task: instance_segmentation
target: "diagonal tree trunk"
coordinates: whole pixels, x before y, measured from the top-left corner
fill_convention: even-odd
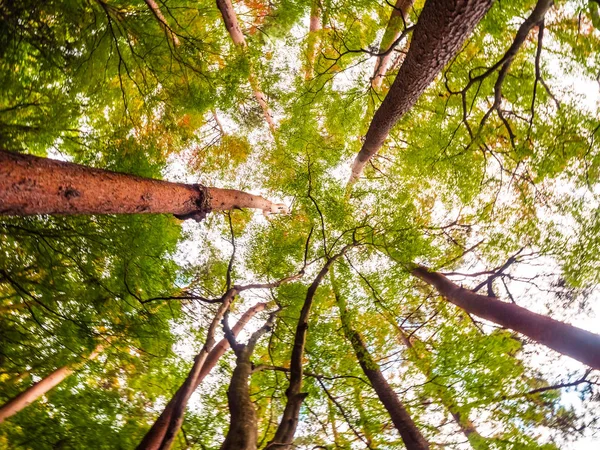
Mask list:
[[[397,0],[392,12],[380,44],[379,53],[383,53],[387,52],[400,35],[405,26],[409,11],[415,0]],[[391,51],[386,54],[377,57],[376,63],[372,80],[372,87],[379,91],[393,55]]]
[[[234,44],[243,50],[247,48],[247,43],[239,25],[231,0],[216,0],[217,6],[222,16],[224,24]],[[250,70],[249,81],[254,95],[262,110],[266,122],[273,133],[276,127],[269,107],[264,94],[260,88],[260,86],[251,68]]]
[[[600,369],[600,335],[596,334],[530,311],[514,304],[504,302],[493,297],[477,294],[454,283],[443,275],[432,271],[422,266],[417,266],[410,273],[434,287],[444,298],[467,312],[523,334],[535,341],[585,364],[595,369]]]
[[[376,392],[381,402],[389,414],[405,445],[408,450],[426,450],[430,448],[429,444],[415,424],[410,415],[398,397],[381,372],[379,367],[370,354],[360,334],[352,328],[348,314],[346,304],[344,299],[337,291],[334,286],[334,292],[340,313],[340,317],[342,322],[342,328],[346,337],[352,346],[362,370]]]
[[[188,375],[186,381],[177,391],[166,406],[161,414],[151,428],[146,434],[137,448],[147,450],[155,450],[159,449],[163,440],[169,425],[173,418],[174,408],[179,399],[185,395],[185,388],[190,385],[192,392],[196,390],[203,380],[211,371],[216,365],[219,360],[229,348],[229,341],[224,337],[210,352],[206,357],[202,365],[199,367],[200,359],[195,359],[194,364]],[[233,336],[237,336],[255,314],[265,309],[267,303],[260,303],[247,310],[232,329]]]
[[[0,215],[77,214],[113,214],[168,213],[182,219],[193,218],[200,221],[209,211],[229,210],[236,208],[256,208],[268,213],[285,212],[286,206],[275,204],[259,196],[235,190],[214,188],[191,184],[175,183],[93,168],[72,163],[0,150]]]
[[[421,95],[451,58],[457,53],[466,39],[491,6],[493,0],[427,0],[415,28],[408,53],[386,97],[374,116],[361,149],[354,161],[349,182],[349,187],[357,181],[369,160],[380,150],[391,129],[405,113],[409,111]]]
[[[180,42],[177,36],[169,25],[161,11],[159,6],[155,0],[144,0],[146,4],[153,14],[167,35],[172,39],[174,46],[179,46]]]
[[[305,71],[305,80],[309,80],[313,78],[314,74],[314,67],[317,54],[318,40],[317,32],[322,29],[322,25],[321,21],[322,11],[321,0],[313,0],[311,7],[307,51],[307,63]]]
[[[64,366],[52,372],[44,378],[10,400],[0,407],[0,424],[6,419],[17,413],[47,393],[69,376],[82,364],[86,361],[93,360],[103,351],[103,345],[98,345],[94,351],[85,359],[74,364]]]
[[[230,416],[230,426],[221,450],[257,450],[258,428],[255,406],[250,397],[249,382],[253,368],[250,358],[260,337],[272,328],[275,314],[271,314],[268,320],[264,326],[252,334],[247,344],[237,344],[234,336],[227,328],[225,332],[230,344],[236,355],[236,364],[227,393]]]
[[[347,245],[340,252],[329,258],[308,289],[296,328],[290,364],[290,380],[286,392],[287,402],[281,420],[273,438],[266,446],[264,450],[287,450],[292,448],[292,444],[299,420],[300,409],[307,394],[302,392],[303,370],[303,359],[311,307],[317,290],[333,263],[350,249],[352,245]]]

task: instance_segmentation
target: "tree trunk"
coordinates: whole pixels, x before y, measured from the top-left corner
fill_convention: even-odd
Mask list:
[[[165,31],[166,34],[172,39],[174,46],[179,46],[180,42],[177,36],[173,31],[166,20],[159,7],[155,0],[144,0],[147,5],[161,26]]]
[[[228,336],[231,340],[230,344],[236,353],[236,364],[227,393],[230,416],[230,426],[221,450],[257,450],[258,430],[256,411],[254,404],[251,400],[249,389],[249,381],[253,368],[250,358],[258,341],[263,334],[271,329],[275,315],[271,315],[265,326],[253,333],[246,345],[236,344],[234,335]]]
[[[384,53],[389,50],[393,43],[397,40],[406,24],[406,19],[408,16],[409,11],[413,4],[414,0],[397,0],[389,20],[380,44],[379,53]],[[393,52],[391,51],[386,54],[377,57],[376,65],[374,71],[372,82],[372,87],[377,90],[380,88],[388,67],[393,56]]]
[[[313,78],[314,72],[314,68],[317,52],[317,32],[322,29],[321,18],[322,13],[321,0],[313,0],[311,7],[307,51],[307,63],[305,71],[305,80],[309,80]]]
[[[76,214],[114,214],[169,213],[179,218],[193,218],[200,220],[211,210],[229,210],[235,208],[257,208],[269,213],[287,211],[285,206],[268,201],[262,197],[235,190],[223,189],[163,181],[88,167],[72,163],[11,152],[0,151],[0,215]]]
[[[334,292],[340,313],[340,317],[342,322],[342,328],[346,337],[351,344],[361,367],[365,375],[368,379],[391,418],[394,425],[398,431],[407,449],[408,450],[426,450],[430,448],[429,444],[420,432],[410,415],[398,397],[381,372],[379,367],[370,354],[360,334],[352,328],[348,315],[345,301],[334,287]]]
[[[436,288],[440,295],[467,312],[523,334],[535,341],[583,363],[595,369],[600,369],[600,335],[596,334],[530,311],[514,304],[501,301],[493,297],[477,294],[454,283],[441,274],[429,271],[426,267],[418,266],[412,270],[412,274]]]
[[[160,415],[147,433],[137,448],[139,450],[157,450],[165,447],[161,447],[171,423],[177,423],[180,417],[176,417],[176,405],[183,404],[183,410],[179,408],[181,418],[182,419],[188,399],[214,367],[229,347],[229,343],[227,339],[223,338],[219,343],[212,348],[206,357],[202,358],[201,353],[195,357],[194,363],[186,379],[182,385],[173,396]],[[266,303],[260,303],[247,310],[231,330],[236,337],[244,327],[252,318],[257,313],[261,311],[266,307]]]
[[[216,0],[217,6],[222,16],[224,24],[235,46],[236,45],[243,49],[247,48],[247,43],[239,25],[233,6],[230,0]],[[249,79],[250,84],[253,90],[253,93],[263,112],[263,114],[268,125],[272,132],[276,129],[270,108],[268,106],[265,95],[260,88],[259,84],[251,68],[250,70]]]
[[[4,404],[0,409],[0,423],[17,413],[44,395],[73,373],[76,369],[77,363],[61,367],[54,371],[47,376]],[[85,360],[92,360],[96,358],[102,350],[102,346],[98,345],[94,351]]]
[[[309,287],[307,293],[299,318],[296,329],[290,363],[290,378],[289,385],[286,391],[287,402],[281,420],[273,438],[266,446],[264,450],[287,450],[292,448],[292,443],[298,424],[301,405],[308,394],[301,392],[303,375],[303,359],[310,312],[316,291],[332,265],[339,257],[343,256],[351,246],[347,245],[337,254],[328,259],[326,263]]]
[[[447,63],[458,51],[466,39],[491,6],[493,0],[427,0],[415,28],[408,53],[389,92],[374,116],[361,149],[353,163],[349,186],[358,180],[366,164],[381,148],[391,129],[405,113],[409,111],[421,95]]]

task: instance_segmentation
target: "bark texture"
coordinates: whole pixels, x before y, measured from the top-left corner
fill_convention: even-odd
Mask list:
[[[389,52],[384,55],[377,57],[376,63],[372,80],[372,88],[379,90],[393,56],[393,52],[389,51],[394,42],[397,40],[405,26],[409,11],[415,0],[397,0],[387,25],[379,47],[379,53]]]
[[[398,397],[381,372],[379,367],[370,354],[360,334],[352,328],[348,314],[345,301],[339,293],[334,291],[339,310],[342,323],[342,328],[346,337],[351,344],[364,374],[369,380],[379,399],[386,409],[395,427],[398,431],[407,449],[408,450],[426,450],[430,448],[429,444],[420,432],[410,415]]]
[[[172,39],[174,46],[179,46],[180,42],[177,36],[173,31],[166,20],[159,7],[155,0],[144,0],[146,4],[153,14],[161,26],[165,31],[166,34]]]
[[[287,450],[292,448],[292,444],[299,420],[300,409],[304,400],[308,394],[301,392],[303,376],[303,359],[311,307],[317,290],[335,260],[344,255],[351,245],[347,245],[336,255],[330,257],[309,287],[297,324],[290,363],[290,378],[288,387],[286,391],[287,402],[281,419],[273,439],[266,445],[265,450]]]
[[[0,424],[6,419],[17,413],[44,395],[73,373],[81,362],[75,364],[64,366],[56,370],[15,397],[4,404],[0,409]],[[92,360],[96,358],[102,350],[102,346],[99,345],[85,360]]]
[[[258,341],[263,334],[271,329],[275,315],[271,315],[265,326],[253,333],[246,345],[236,344],[234,335],[229,337],[230,343],[236,354],[236,364],[227,393],[230,416],[230,426],[221,450],[257,450],[258,430],[256,411],[254,404],[250,398],[249,381],[253,368],[250,358]]]
[[[182,219],[193,218],[200,221],[211,210],[227,210],[235,208],[256,208],[268,213],[287,212],[285,205],[275,204],[259,196],[235,190],[206,187],[199,185],[176,183],[98,169],[72,163],[0,150],[0,215],[77,214],[117,214],[168,213]]]
[[[207,376],[230,346],[228,340],[224,338],[212,348],[206,357],[202,358],[200,353],[195,359],[194,363],[184,383],[173,396],[161,414],[136,449],[141,450],[156,450],[160,449],[171,423],[177,423],[178,418],[173,416],[176,412],[176,405],[183,403],[184,409],[187,404],[187,400]],[[265,309],[267,303],[260,303],[247,310],[232,329],[233,336],[237,336],[247,323],[253,318],[255,314]]]
[[[317,32],[322,29],[321,17],[322,11],[321,0],[313,0],[311,7],[307,52],[307,63],[305,71],[305,80],[309,80],[313,78],[314,72],[314,68],[317,52],[318,42]]]
[[[448,62],[459,50],[466,39],[491,6],[493,0],[427,0],[415,28],[408,53],[389,92],[374,116],[365,138],[363,145],[353,164],[349,185],[353,184],[360,176],[366,164],[381,148],[391,129],[405,113],[409,111],[421,95]]]
[[[501,301],[493,297],[477,294],[454,283],[443,275],[436,272],[429,271],[426,267],[419,266],[412,270],[412,274],[436,288],[439,293],[449,301],[467,312],[523,334],[535,341],[583,363],[595,369],[600,369],[600,335],[596,334],[530,311],[514,304]]]
[[[222,16],[224,24],[234,44],[243,49],[247,48],[247,43],[239,25],[233,6],[230,0],[216,0],[217,6]],[[276,128],[272,113],[269,107],[265,96],[260,87],[255,75],[252,70],[250,70],[249,81],[254,95],[261,108],[266,121],[272,132]]]

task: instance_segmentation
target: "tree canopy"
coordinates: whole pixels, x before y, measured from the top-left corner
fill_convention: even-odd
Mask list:
[[[0,405],[0,447],[10,449],[436,449],[592,449],[600,442],[600,339],[597,319],[600,309],[600,3],[596,0],[385,0],[216,0],[19,0],[0,3]],[[175,187],[202,195],[191,211],[147,206],[176,196]],[[148,184],[141,195],[128,184],[117,187],[117,172],[133,184],[149,178],[167,180],[160,197]],[[121,210],[106,201],[118,190],[133,206]],[[51,194],[68,206],[59,210],[49,203]],[[29,203],[27,211],[15,208],[14,197]],[[31,163],[18,176],[13,162]],[[75,186],[70,170],[84,174]]]

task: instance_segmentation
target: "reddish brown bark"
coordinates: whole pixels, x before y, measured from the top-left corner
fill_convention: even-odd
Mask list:
[[[410,415],[396,394],[383,375],[378,365],[372,357],[367,348],[360,334],[352,328],[348,315],[345,301],[334,288],[334,292],[340,313],[340,317],[342,322],[342,328],[346,337],[351,344],[355,353],[360,366],[377,394],[379,399],[386,409],[394,425],[398,431],[407,449],[408,450],[426,450],[430,448],[429,444],[415,424]]]
[[[454,283],[443,275],[436,272],[429,271],[426,267],[419,266],[412,270],[412,274],[436,288],[440,295],[467,312],[523,334],[535,341],[583,363],[595,369],[600,369],[600,335],[595,334],[573,326],[533,312],[514,304],[501,301],[493,297],[477,294]]]
[[[229,343],[227,339],[223,338],[217,345],[216,344],[204,358],[201,353],[195,357],[194,363],[185,381],[177,391],[166,406],[151,428],[146,434],[137,448],[139,450],[157,450],[161,448],[169,448],[162,445],[169,429],[170,424],[178,422],[179,417],[174,417],[178,412],[176,406],[183,404],[183,411],[179,407],[180,415],[182,417],[189,397],[195,391],[205,378],[215,366],[219,360],[229,348]],[[244,327],[252,318],[257,313],[261,311],[266,307],[266,303],[259,303],[248,310],[244,314],[231,330],[236,337]],[[179,426],[174,434],[178,431]]]
[[[226,334],[236,355],[236,364],[227,393],[230,416],[230,426],[221,450],[257,450],[258,426],[255,406],[250,397],[249,381],[253,368],[250,358],[258,341],[263,334],[271,329],[275,315],[273,314],[262,328],[253,333],[246,345],[235,343],[235,336],[229,335],[226,329]]]
[[[65,366],[56,370],[15,397],[4,404],[0,409],[0,424],[6,419],[17,413],[41,397],[52,389],[73,373],[81,362]],[[100,344],[85,360],[92,360],[96,358],[102,350],[102,346]]]
[[[257,208],[269,213],[286,211],[286,206],[272,203],[262,197],[239,191],[169,182],[83,166],[78,164],[0,150],[0,215],[74,214],[114,214],[169,213],[183,219],[188,218],[200,219],[211,210],[229,210],[235,208]]]
[[[290,379],[286,394],[287,402],[280,422],[273,438],[266,446],[264,450],[287,450],[292,448],[292,444],[299,420],[300,409],[307,394],[302,392],[303,368],[303,359],[310,312],[316,291],[332,265],[337,259],[345,254],[352,247],[348,244],[340,252],[328,259],[326,263],[308,288],[306,297],[298,319],[290,362]]]
[[[177,36],[168,24],[157,3],[153,0],[144,0],[147,5],[155,17],[167,34],[172,39],[174,46],[179,46],[180,42]]]
[[[313,77],[315,60],[317,53],[317,32],[322,29],[321,19],[322,11],[321,0],[313,0],[311,8],[307,52],[307,63],[305,71],[305,80],[309,80]]]
[[[381,56],[378,56],[373,76],[372,83],[373,88],[378,90],[381,86],[383,79],[384,78],[393,55],[392,51],[387,52],[396,40],[397,40],[405,26],[409,11],[415,0],[397,0],[394,8],[392,12],[380,44],[379,53],[389,52]]]
[[[224,24],[234,44],[243,49],[247,48],[247,43],[239,25],[233,6],[230,0],[216,0],[217,6],[222,16]],[[275,131],[275,123],[273,119],[272,114],[265,97],[254,74],[251,69],[249,79],[250,84],[253,90],[253,93],[263,112],[266,121],[271,131]]]
[[[350,187],[359,178],[366,164],[381,148],[391,129],[405,113],[409,111],[421,95],[451,58],[457,53],[466,39],[491,6],[493,0],[427,0],[415,28],[408,53],[389,92],[374,116],[365,138],[363,145],[352,166],[352,172],[349,182]]]

